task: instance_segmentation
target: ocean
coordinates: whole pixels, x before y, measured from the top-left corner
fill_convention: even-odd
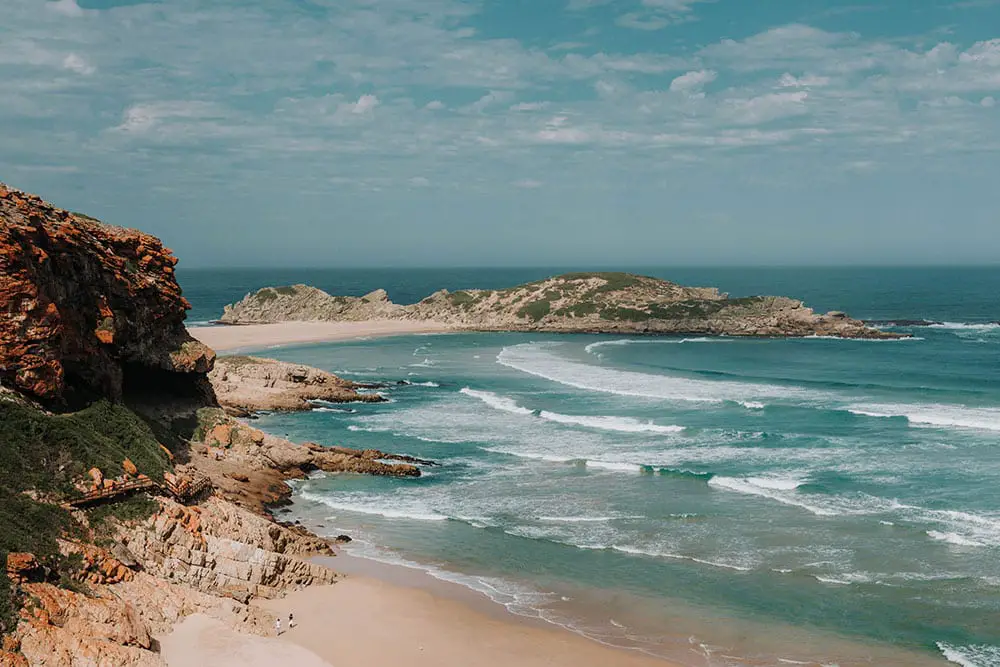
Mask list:
[[[941,324],[894,327],[915,337],[901,341],[798,340],[521,334],[421,335],[269,349],[266,356],[310,364],[353,379],[388,383],[388,404],[320,405],[309,413],[264,415],[256,425],[294,440],[375,448],[433,459],[441,464],[415,480],[318,475],[297,484],[292,515],[321,534],[352,534],[354,554],[423,569],[481,591],[517,614],[543,618],[604,642],[662,655],[693,665],[912,665],[921,664],[1000,665],[1000,268],[908,268],[766,269],[633,267],[625,269],[692,285],[717,286],[733,295],[776,294],[800,298],[818,310],[842,310],[866,320],[927,319]],[[267,285],[306,282],[336,294],[362,294],[382,286],[397,302],[413,302],[440,288],[504,287],[564,271],[544,268],[444,270],[300,270],[180,271],[193,322],[206,323],[247,292]]]

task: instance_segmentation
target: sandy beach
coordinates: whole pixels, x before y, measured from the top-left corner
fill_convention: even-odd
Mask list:
[[[628,650],[612,648],[548,624],[519,619],[487,600],[463,599],[464,591],[431,591],[362,575],[352,575],[336,585],[308,588],[281,599],[261,602],[264,608],[282,617],[285,630],[279,638],[239,634],[202,615],[187,617],[170,635],[161,639],[162,655],[171,667],[269,667],[288,663],[305,667],[395,667],[402,664],[414,667],[608,667],[673,667],[671,663]],[[287,629],[288,612],[294,613],[297,626]],[[413,571],[409,576],[427,576]],[[453,585],[440,583],[446,589]]]
[[[381,321],[338,322],[287,322],[268,324],[202,327],[188,327],[189,334],[218,352],[230,352],[242,349],[256,349],[284,345],[337,341],[369,337],[430,333],[444,333],[454,330],[452,326],[444,323],[428,321],[385,320]]]

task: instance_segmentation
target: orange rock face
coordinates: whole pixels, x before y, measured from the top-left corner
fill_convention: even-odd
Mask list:
[[[158,374],[203,374],[211,370],[215,353],[188,335],[183,323],[189,306],[173,274],[176,260],[157,238],[141,232],[104,225],[94,220],[54,207],[35,196],[0,185],[0,383],[55,404],[94,394],[118,399],[131,389],[145,390],[150,382],[172,383]]]
[[[134,476],[138,475],[138,470],[134,463],[129,459],[127,458],[123,460],[122,465],[124,471],[127,475]]]
[[[6,563],[6,571],[10,580],[16,583],[22,583],[29,580],[34,573],[39,569],[39,565],[35,556],[30,553],[20,553],[16,552],[7,554]]]

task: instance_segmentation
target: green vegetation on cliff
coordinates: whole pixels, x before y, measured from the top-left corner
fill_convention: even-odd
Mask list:
[[[79,412],[62,415],[48,414],[30,406],[0,399],[0,563],[5,564],[8,552],[31,552],[46,566],[62,573],[67,569],[58,552],[57,538],[71,531],[75,525],[68,512],[55,504],[34,499],[47,497],[54,500],[77,493],[72,482],[85,475],[90,467],[99,467],[108,477],[123,474],[122,461],[128,457],[140,471],[156,479],[170,468],[169,460],[145,422],[125,406],[100,401]],[[16,606],[15,593],[4,573],[0,578],[0,634],[12,628]],[[148,505],[132,510],[147,511]],[[28,496],[26,490],[39,495]]]

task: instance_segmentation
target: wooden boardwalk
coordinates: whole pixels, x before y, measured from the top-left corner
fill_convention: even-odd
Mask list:
[[[66,501],[63,505],[69,508],[75,508],[80,507],[130,494],[139,491],[147,490],[164,495],[169,495],[181,502],[185,502],[212,486],[211,480],[206,477],[202,477],[192,482],[182,479],[180,483],[172,483],[165,481],[161,484],[148,478],[122,483],[117,483],[110,487],[92,490],[79,497]]]

